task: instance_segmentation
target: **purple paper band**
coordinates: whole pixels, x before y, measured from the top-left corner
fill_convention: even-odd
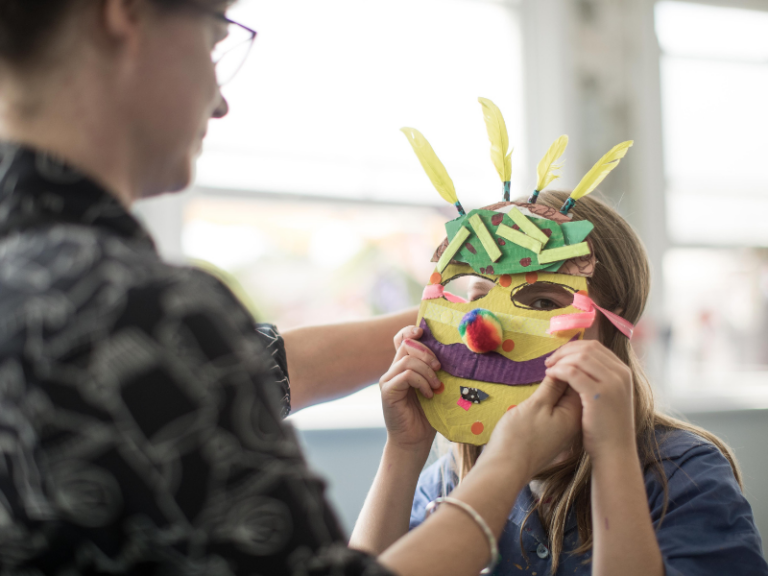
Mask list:
[[[420,342],[432,350],[441,364],[442,370],[456,377],[491,383],[503,384],[512,386],[519,385],[528,385],[541,382],[544,378],[546,369],[545,361],[554,351],[543,356],[528,361],[518,362],[513,361],[495,352],[490,352],[483,354],[477,354],[469,350],[465,345],[460,343],[447,345],[439,342],[435,339],[423,318],[420,325],[424,332]]]

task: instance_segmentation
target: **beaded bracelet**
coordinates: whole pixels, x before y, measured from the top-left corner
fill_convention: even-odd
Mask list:
[[[440,497],[430,502],[427,506],[425,512],[425,517],[430,516],[435,510],[438,504],[445,503],[453,505],[459,508],[469,515],[479,526],[488,540],[491,554],[491,559],[487,567],[481,571],[481,574],[490,574],[494,569],[500,558],[497,541],[496,538],[483,518],[468,504],[458,499],[447,497]]]

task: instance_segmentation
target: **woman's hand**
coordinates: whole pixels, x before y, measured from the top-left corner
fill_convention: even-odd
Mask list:
[[[442,385],[435,372],[441,367],[433,352],[424,345],[411,339],[421,335],[421,330],[414,326],[409,326],[400,331],[394,338],[397,352],[389,371],[379,380],[385,421],[388,432],[388,442],[399,449],[422,452],[429,450],[436,432],[429,423],[419,403],[416,393],[418,389],[426,398],[432,398],[435,390],[439,389]]]
[[[503,460],[515,459],[513,463],[518,470],[523,468],[527,479],[531,478],[553,461],[558,455],[570,448],[581,424],[581,403],[576,392],[564,382],[547,377],[532,396],[510,411],[499,421],[483,454],[483,458],[499,457]]]
[[[566,382],[579,394],[582,406],[582,424],[584,449],[593,458],[600,458],[607,455],[626,453],[627,449],[636,450],[631,370],[617,356],[596,340],[583,340],[566,344],[546,360],[547,376]]]

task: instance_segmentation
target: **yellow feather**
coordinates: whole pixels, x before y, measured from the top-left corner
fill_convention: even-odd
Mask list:
[[[625,157],[629,148],[633,146],[634,141],[627,141],[616,146],[611,150],[587,173],[579,184],[574,190],[570,196],[573,200],[577,200],[590,193],[597,188],[612,170],[617,167],[621,159]]]
[[[492,101],[482,97],[477,99],[482,106],[485,121],[489,139],[491,143],[491,159],[498,172],[502,182],[510,182],[512,170],[511,162],[512,150],[509,150],[509,139],[506,124],[500,110]]]
[[[458,201],[454,185],[444,166],[425,137],[417,130],[413,128],[405,127],[401,130],[407,137],[422,166],[432,183],[443,199],[450,203],[455,205]]]
[[[537,169],[538,181],[536,188],[537,191],[542,191],[554,181],[560,177],[559,171],[563,165],[555,163],[563,156],[569,142],[569,137],[566,135],[561,136],[553,143],[544,157],[540,162]]]

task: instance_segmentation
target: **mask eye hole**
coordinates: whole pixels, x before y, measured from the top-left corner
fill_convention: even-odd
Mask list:
[[[573,304],[573,292],[569,289],[561,285],[548,282],[537,282],[533,284],[523,286],[512,295],[512,300],[516,307],[534,310],[545,311],[555,310],[565,308]]]
[[[468,302],[476,301],[485,297],[495,285],[493,281],[480,275],[472,274],[456,276],[448,281],[445,285],[445,291]]]

